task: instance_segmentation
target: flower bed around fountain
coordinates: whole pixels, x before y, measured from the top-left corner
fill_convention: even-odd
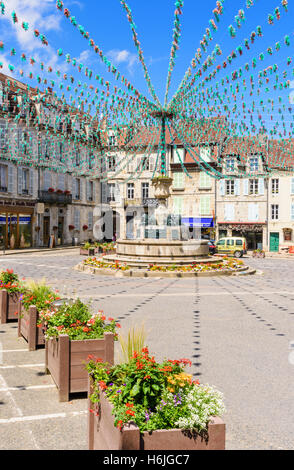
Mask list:
[[[255,271],[248,268],[243,261],[237,259],[225,257],[220,260],[219,259],[215,260],[213,258],[208,262],[196,262],[189,265],[161,265],[151,264],[146,268],[135,269],[127,264],[116,262],[110,263],[95,257],[86,259],[76,267],[76,269],[94,274],[123,276],[136,277],[151,277],[155,276],[166,277],[189,277],[200,276],[223,275],[230,275],[247,272],[254,275]]]

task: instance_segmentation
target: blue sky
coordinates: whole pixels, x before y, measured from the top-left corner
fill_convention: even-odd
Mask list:
[[[108,80],[112,79],[106,68],[92,51],[87,42],[63,15],[57,11],[54,0],[3,0],[6,7],[7,15],[0,15],[0,38],[5,44],[4,50],[0,55],[0,61],[4,63],[3,72],[7,72],[7,64],[12,62],[16,67],[15,77],[21,80],[17,72],[20,63],[15,59],[23,52],[37,60],[66,72],[73,73],[63,59],[58,58],[56,51],[60,48],[67,53]],[[265,61],[258,61],[257,71],[277,62],[280,71],[285,70],[289,73],[293,70],[294,62],[288,68],[285,62],[287,57],[293,55],[294,34],[293,36],[294,1],[289,0],[288,13],[285,13],[280,0],[254,0],[251,8],[246,8],[246,0],[224,0],[224,13],[218,26],[218,32],[212,32],[213,40],[211,44],[219,44],[223,52],[218,63],[222,63],[237,45],[242,45],[244,52],[226,71],[222,71],[215,82],[233,71],[256,57],[278,41],[282,44],[281,51],[270,56],[266,54]],[[142,67],[137,58],[137,52],[133,42],[131,30],[124,11],[119,0],[108,0],[104,2],[97,0],[68,0],[63,3],[76,18],[78,23],[84,26],[96,43],[133,85],[147,97],[151,98],[144,80]],[[163,103],[165,91],[172,37],[175,6],[175,0],[128,0],[133,16],[151,79],[159,99]],[[169,99],[173,96],[193,58],[210,19],[214,18],[212,11],[215,7],[216,0],[185,0],[181,20],[182,35],[171,84]],[[245,48],[243,42],[258,25],[262,26],[263,37],[256,40],[248,52]],[[20,23],[23,19],[29,23],[30,29],[27,33],[19,26],[12,25],[11,10],[16,10]],[[48,38],[49,46],[45,47],[31,33],[35,27]],[[282,18],[271,26],[267,23],[268,13],[273,14],[278,5]],[[234,19],[240,8],[244,10],[246,20],[239,30]],[[285,104],[288,100],[289,90],[281,92],[270,92],[266,99],[271,96],[275,99],[281,95]],[[229,24],[235,25],[236,38],[232,39],[228,31]],[[291,38],[291,47],[285,46],[282,41],[287,33]],[[14,46],[18,56],[10,57],[10,51]],[[35,74],[39,73],[39,69],[26,66],[26,70],[32,70]],[[34,81],[24,77],[22,80],[34,85]],[[77,74],[78,79],[84,80],[84,76]],[[207,55],[213,50],[210,46]],[[260,102],[260,96],[255,98]]]

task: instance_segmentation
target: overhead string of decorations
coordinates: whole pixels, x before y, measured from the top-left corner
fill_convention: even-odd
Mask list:
[[[8,79],[1,91],[2,115],[7,118],[4,133],[9,134],[6,158],[58,171],[100,177],[103,183],[126,172],[128,181],[140,178],[146,169],[153,176],[158,173],[164,176],[168,174],[167,139],[174,144],[182,170],[189,176],[185,163],[177,148],[182,147],[190,161],[214,178],[226,177],[219,168],[221,155],[237,155],[240,162],[239,177],[249,177],[244,167],[247,154],[266,155],[269,175],[274,169],[292,169],[294,118],[289,100],[290,83],[294,76],[290,52],[293,40],[290,33],[272,41],[261,51],[254,53],[266,32],[287,17],[289,6],[287,1],[283,0],[248,34],[241,41],[237,38],[245,29],[248,15],[254,20],[254,7],[258,5],[257,0],[245,0],[244,9],[238,8],[220,40],[215,39],[225,15],[225,0],[217,1],[210,20],[196,52],[178,88],[168,103],[168,97],[181,37],[181,18],[185,1],[175,0],[174,23],[164,99],[164,104],[160,103],[151,80],[131,9],[125,0],[121,0],[122,7],[126,13],[151,99],[146,98],[110,61],[84,28],[65,6],[63,1],[57,0],[56,7],[88,43],[95,57],[102,61],[112,78],[108,80],[59,47],[56,52],[57,66],[49,65],[14,47],[7,51],[3,37],[0,41],[0,51],[10,55],[9,70],[11,74],[32,80],[32,86],[25,86],[15,79]],[[46,47],[49,43],[45,35],[35,30],[13,10],[11,17],[14,26],[34,35]],[[224,59],[228,39],[235,42]],[[0,14],[6,15],[5,1],[0,1]],[[19,129],[20,122],[23,126],[24,132]],[[78,74],[83,74],[83,79],[78,79]]]

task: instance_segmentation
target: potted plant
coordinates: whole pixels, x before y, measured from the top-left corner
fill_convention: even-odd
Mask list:
[[[143,348],[140,353],[134,352],[130,360],[124,363],[112,366],[103,362],[99,359],[91,359],[88,363],[87,368],[89,375],[89,411],[88,415],[89,445],[89,450],[223,450],[225,446],[225,425],[220,417],[225,411],[222,394],[215,389],[207,385],[202,385],[190,375],[185,372],[185,366],[192,364],[188,359],[172,360],[165,360],[161,363],[156,362],[154,358],[150,356],[148,348]]]
[[[82,228],[83,230],[84,231],[88,230],[88,226],[85,224],[85,226],[84,224]]]
[[[68,227],[70,231],[74,230],[75,226],[70,224]]]
[[[84,255],[89,256],[93,254],[94,256],[95,252],[95,246],[91,246],[93,245],[89,242],[85,242],[80,248],[80,255]]]
[[[52,187],[48,188],[48,192],[51,193],[53,193],[55,191],[54,188],[50,188]]]
[[[59,401],[69,401],[69,393],[83,392],[87,392],[88,388],[88,375],[85,364],[90,355],[98,354],[102,361],[112,364],[114,363],[114,340],[118,338],[114,328],[121,326],[112,318],[108,318],[108,322],[102,310],[95,314],[91,313],[89,306],[78,299],[72,303],[64,303],[58,308],[46,309],[40,316],[39,322],[46,325],[46,357],[45,362],[46,372],[51,374],[56,385],[59,391]]]
[[[257,249],[253,251],[252,256],[254,257],[261,258],[265,258],[265,251],[261,249]]]
[[[19,300],[22,290],[22,286],[16,273],[14,273],[13,269],[7,269],[6,271],[2,271],[0,274],[0,323],[6,323],[10,320],[16,320],[17,322],[18,316]]]
[[[39,316],[41,311],[43,312],[47,310],[53,302],[59,299],[58,293],[53,291],[53,289],[46,285],[45,280],[39,282],[33,281],[27,281],[23,289],[23,291],[20,297],[20,305],[18,311],[18,336],[24,338],[28,343],[28,347],[30,351],[36,350],[37,346],[45,346],[45,342],[44,331],[39,321]]]

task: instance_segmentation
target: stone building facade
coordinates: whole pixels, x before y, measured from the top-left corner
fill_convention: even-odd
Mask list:
[[[99,168],[94,145],[90,146],[83,137],[85,124],[88,118],[80,112],[65,109],[63,114],[50,89],[41,94],[37,89],[30,89],[22,83],[0,73],[0,244],[7,249],[39,246],[43,247],[79,243],[93,238],[94,209],[100,200]],[[63,123],[61,116],[67,116]]]

